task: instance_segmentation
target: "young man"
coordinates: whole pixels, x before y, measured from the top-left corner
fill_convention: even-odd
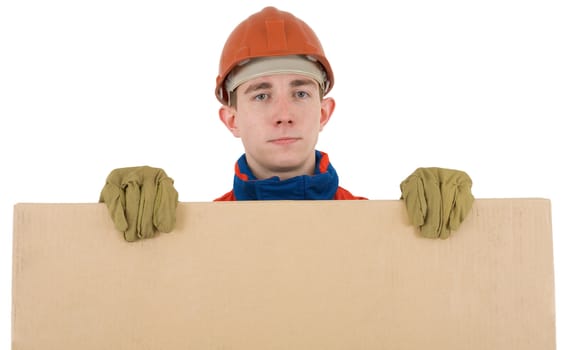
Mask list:
[[[241,139],[245,152],[236,162],[233,188],[216,201],[253,200],[340,200],[367,199],[353,195],[339,185],[338,174],[331,164],[328,155],[316,148],[319,133],[330,120],[335,106],[334,99],[327,96],[334,84],[333,71],[316,34],[307,24],[290,13],[267,7],[242,21],[228,37],[221,55],[215,93],[221,104],[219,115],[221,121],[234,136]],[[125,233],[125,238],[129,241],[153,236],[156,231],[169,232],[174,228],[177,194],[172,181],[163,170],[149,167],[115,169],[108,177],[100,199],[107,204],[117,229]],[[431,237],[456,228],[471,206],[471,182],[465,173],[454,170],[438,168],[421,168],[407,178],[401,186],[411,221],[422,228],[428,216],[433,218]],[[435,216],[426,212],[434,208]]]
[[[366,199],[356,196],[339,186],[338,175],[330,163],[328,155],[315,149],[319,133],[329,121],[334,110],[335,102],[332,98],[324,96],[333,88],[333,72],[318,38],[309,26],[291,14],[272,7],[268,7],[246,19],[234,29],[225,44],[220,61],[220,70],[217,78],[216,95],[222,105],[219,111],[220,119],[232,134],[242,140],[245,152],[237,162],[233,189],[216,200],[268,200],[272,199],[301,200]]]

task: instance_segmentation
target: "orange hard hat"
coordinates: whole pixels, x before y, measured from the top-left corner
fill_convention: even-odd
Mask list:
[[[312,60],[316,60],[325,70],[326,81],[323,90],[323,94],[329,93],[334,83],[333,72],[318,38],[312,29],[304,22],[290,13],[281,11],[274,7],[267,7],[252,15],[238,25],[232,32],[225,43],[221,56],[219,66],[219,73],[216,79],[216,88],[215,93],[218,100],[223,104],[228,104],[229,97],[225,87],[225,80],[232,70],[241,63],[256,58],[295,55],[303,55]]]

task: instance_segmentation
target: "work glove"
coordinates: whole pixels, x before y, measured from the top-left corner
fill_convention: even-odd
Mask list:
[[[101,192],[100,201],[106,204],[116,229],[124,233],[125,240],[130,242],[151,237],[157,232],[163,232],[168,233],[174,229],[176,218],[176,209],[178,201],[178,194],[173,185],[173,181],[162,169],[145,166],[114,169],[108,176],[105,185]]]
[[[422,236],[429,238],[438,238],[445,239],[449,237],[452,231],[456,231],[471,209],[474,199],[471,192],[472,182],[470,178],[465,172],[457,170],[434,167],[430,168],[418,168],[400,184],[402,194],[401,198],[405,203],[411,224],[419,228]]]

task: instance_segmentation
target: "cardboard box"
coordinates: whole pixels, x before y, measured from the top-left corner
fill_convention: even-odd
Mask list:
[[[130,244],[115,229],[103,204],[16,204],[14,213],[12,349],[20,350],[43,349],[199,349],[343,349],[515,349],[551,350],[556,348],[553,258],[550,201],[546,199],[477,199],[471,212],[459,230],[446,240],[425,239],[408,223],[403,201],[291,201],[220,203],[179,203],[177,228],[173,232]]]

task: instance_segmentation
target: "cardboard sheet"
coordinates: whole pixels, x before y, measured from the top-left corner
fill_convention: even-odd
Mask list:
[[[114,228],[103,204],[16,204],[14,210],[12,349],[19,350],[44,349],[139,349],[263,349],[420,349],[476,349],[555,350],[555,311],[550,200],[534,199],[477,199],[465,223],[447,240],[423,239],[409,223],[401,200],[210,203],[180,203],[176,231],[147,240],[128,244]]]

